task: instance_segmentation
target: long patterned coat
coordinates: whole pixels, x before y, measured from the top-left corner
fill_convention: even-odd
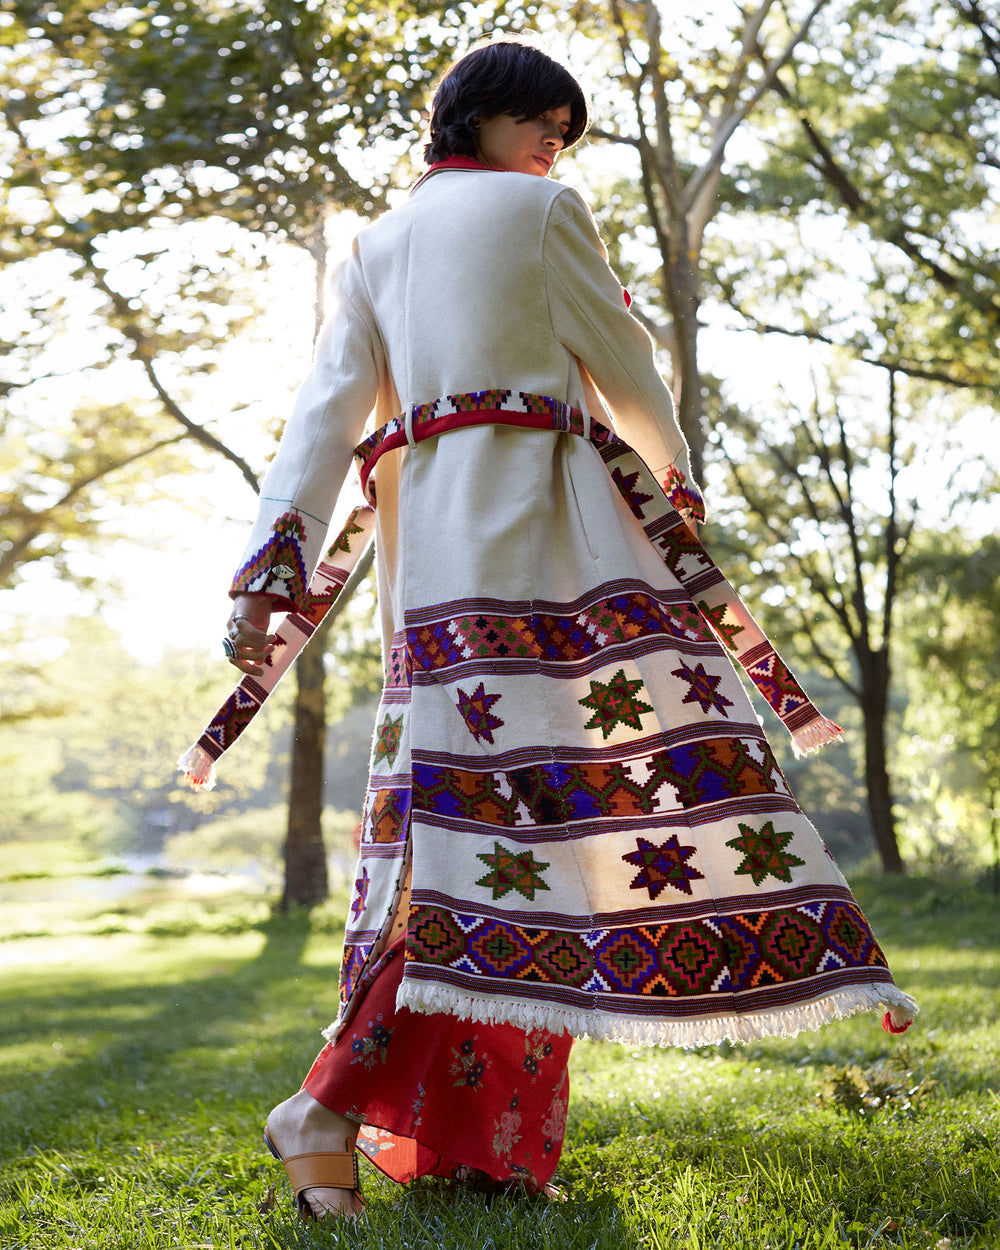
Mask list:
[[[379,592],[386,664],[342,974],[342,1013],[327,1035],[335,1037],[350,1015],[354,992],[376,973],[394,922],[406,928],[405,968],[397,1005],[633,1042],[690,1044],[792,1032],[881,1002],[906,1019],[916,1007],[893,983],[883,956],[837,867],[791,795],[731,660],[734,656],[805,745],[821,721],[683,521],[703,515],[669,393],[657,373],[649,338],[628,312],[589,213],[576,192],[546,179],[461,165],[426,174],[408,202],[362,232],[338,278],[337,303],[262,493],[261,511],[233,590],[270,592],[283,607],[298,607],[323,548],[329,517],[370,413],[376,428],[356,453],[376,515]]]

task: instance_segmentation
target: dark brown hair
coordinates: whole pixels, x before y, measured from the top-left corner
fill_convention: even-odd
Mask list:
[[[564,149],[578,141],[588,125],[587,107],[581,88],[569,71],[534,47],[514,41],[499,41],[474,50],[457,61],[447,70],[434,95],[430,121],[430,141],[425,147],[425,160],[430,164],[455,156],[477,157],[477,120],[507,113],[518,120],[529,120],[557,108],[570,107],[571,119],[564,140]]]

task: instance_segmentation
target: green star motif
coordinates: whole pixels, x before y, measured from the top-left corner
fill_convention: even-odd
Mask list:
[[[377,738],[374,750],[374,756],[375,762],[385,758],[391,766],[394,762],[399,750],[402,732],[403,720],[403,714],[394,720],[389,714],[378,728]]]
[[[533,902],[536,891],[547,891],[551,888],[542,880],[541,872],[550,866],[548,862],[535,861],[532,850],[520,852],[505,847],[496,841],[493,854],[478,854],[478,858],[493,870],[475,883],[493,890],[493,900],[502,898],[513,889]]]
[[[760,885],[768,875],[787,883],[791,882],[791,868],[803,865],[805,861],[784,850],[794,836],[794,832],[775,832],[772,821],[767,821],[759,831],[739,822],[740,835],[725,843],[745,856],[743,861],[735,871],[736,875],[750,875],[755,885]]]
[[[341,551],[349,553],[351,549],[350,540],[352,536],[362,533],[362,527],[355,523],[355,514],[352,514],[339,537],[329,550],[328,555],[332,557],[336,552]]]
[[[744,626],[731,622],[726,623],[727,604],[720,604],[713,608],[704,600],[700,600],[697,605],[703,615],[712,625],[720,638],[731,651],[735,652],[737,648],[734,640],[736,635],[744,630]]]
[[[642,730],[641,715],[653,711],[653,707],[636,696],[644,689],[642,679],[628,680],[622,668],[607,683],[591,680],[590,685],[590,694],[579,700],[580,705],[593,709],[593,715],[585,724],[585,728],[600,728],[604,739],[608,738],[618,724],[623,724],[638,730]]]

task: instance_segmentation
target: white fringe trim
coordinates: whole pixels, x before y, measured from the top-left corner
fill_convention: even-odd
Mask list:
[[[214,762],[205,750],[195,743],[182,754],[178,761],[178,770],[184,773],[184,781],[194,790],[212,790],[216,783],[216,772]]]
[[[919,1010],[915,1001],[892,984],[843,987],[811,1002],[779,1007],[761,1013],[724,1015],[677,1021],[653,1020],[597,1011],[588,1012],[498,998],[475,997],[435,983],[403,979],[395,1005],[426,1014],[445,1012],[464,1020],[489,1024],[508,1023],[526,1031],[542,1029],[557,1035],[568,1032],[573,1036],[637,1046],[696,1048],[723,1042],[746,1043],[769,1036],[792,1037],[866,1010],[878,1011],[887,1006],[898,1024],[913,1019]],[[339,1027],[336,1022],[322,1033],[327,1040],[334,1041]]]
[[[828,717],[820,716],[791,734],[793,753],[796,758],[812,753],[833,742],[840,741],[843,737],[843,729]]]

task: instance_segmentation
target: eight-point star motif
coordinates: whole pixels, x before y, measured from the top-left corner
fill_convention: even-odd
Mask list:
[[[502,898],[513,889],[529,900],[533,900],[537,891],[551,889],[542,878],[541,871],[549,867],[549,862],[535,861],[532,850],[519,852],[505,847],[500,842],[495,842],[493,854],[478,854],[478,858],[493,870],[475,883],[493,890],[493,899]]]
[[[724,706],[732,706],[732,701],[716,690],[722,679],[721,675],[709,674],[702,663],[697,664],[693,670],[682,660],[681,667],[671,671],[673,675],[689,683],[690,688],[681,703],[699,703],[703,712],[708,712],[712,707],[727,717]]]
[[[639,867],[640,871],[629,885],[631,889],[648,888],[650,899],[655,900],[668,885],[688,895],[692,894],[691,881],[704,878],[704,874],[686,862],[696,851],[695,846],[681,846],[677,835],[673,835],[664,843],[658,846],[641,837],[637,837],[638,850],[622,855],[624,861]]]
[[[791,868],[802,865],[806,861],[784,850],[794,836],[794,832],[776,832],[771,821],[767,821],[759,831],[742,823],[738,825],[741,832],[738,837],[729,840],[725,843],[745,856],[743,861],[735,871],[736,875],[750,875],[755,885],[760,885],[766,877],[770,876],[787,883],[791,882]]]
[[[374,760],[386,759],[392,766],[398,753],[402,734],[403,720],[402,713],[396,719],[387,714],[382,724],[378,727],[377,738],[374,750]]]
[[[642,729],[641,714],[654,711],[652,706],[638,698],[638,692],[644,689],[642,679],[627,680],[624,669],[620,669],[607,683],[590,680],[590,694],[579,700],[580,705],[593,709],[593,715],[585,724],[585,728],[600,728],[604,739],[608,738],[619,723],[638,730]]]
[[[501,718],[492,714],[490,710],[502,697],[500,693],[486,694],[484,685],[481,681],[475,691],[470,695],[460,688],[457,691],[459,698],[457,709],[463,717],[469,730],[477,741],[481,739],[491,744],[495,743],[492,730],[503,726],[504,722]]]

